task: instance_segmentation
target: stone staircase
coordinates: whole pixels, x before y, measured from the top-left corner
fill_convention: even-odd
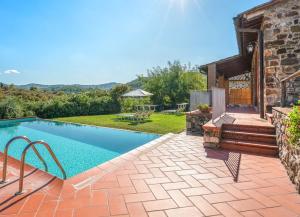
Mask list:
[[[271,126],[259,126],[249,125],[227,124],[223,124],[222,129],[222,136],[220,146],[224,149],[235,151],[245,152],[250,153],[264,155],[278,156],[278,147],[276,141],[275,128]]]

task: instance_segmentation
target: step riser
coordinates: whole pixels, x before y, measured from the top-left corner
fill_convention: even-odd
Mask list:
[[[276,149],[268,149],[260,147],[253,147],[243,146],[235,144],[225,143],[221,143],[221,148],[226,149],[224,150],[237,151],[249,153],[263,155],[274,156],[278,156],[278,150]]]
[[[223,125],[222,128],[222,130],[239,131],[253,133],[259,133],[273,135],[276,133],[275,130],[275,128],[271,127],[252,126],[241,125]]]
[[[237,140],[241,141],[245,141],[258,142],[269,143],[273,145],[276,145],[276,138],[272,137],[262,136],[253,136],[240,134],[230,133],[223,133],[222,136],[223,139]]]

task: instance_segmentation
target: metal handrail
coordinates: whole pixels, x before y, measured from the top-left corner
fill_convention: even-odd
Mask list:
[[[5,147],[4,152],[3,168],[2,177],[2,181],[0,183],[5,183],[7,174],[8,155],[8,151],[11,144],[15,141],[20,139],[24,140],[29,143],[31,143],[31,141],[28,137],[24,136],[17,136],[8,141]],[[34,147],[32,147],[33,150],[37,156],[43,164],[47,173],[48,169],[47,165],[45,161],[39,153],[37,149]]]
[[[32,142],[25,147],[22,153],[21,162],[20,172],[19,185],[19,191],[15,194],[21,194],[23,190],[24,171],[25,161],[26,154],[29,148],[32,147],[33,147],[38,144],[44,145],[57,165],[60,169],[63,175],[63,178],[66,179],[66,175],[65,171],[59,161],[50,147],[49,144],[43,141],[34,141],[36,142]]]

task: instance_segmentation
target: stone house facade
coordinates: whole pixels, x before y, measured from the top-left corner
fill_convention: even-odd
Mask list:
[[[300,0],[273,0],[253,8],[238,15],[234,18],[234,22],[239,50],[239,54],[225,59],[220,60],[201,66],[202,69],[207,71],[208,77],[208,88],[215,86],[225,88],[227,105],[233,104],[240,101],[235,98],[245,98],[250,96],[250,100],[242,101],[241,106],[248,106],[252,107],[264,117],[266,112],[271,112],[271,107],[280,105],[282,98],[282,89],[286,89],[286,95],[285,99],[288,105],[300,97],[300,78],[293,79],[285,84],[284,88],[280,80],[300,70]],[[229,83],[232,77],[246,74],[251,73],[251,78],[249,81],[249,88],[247,91],[242,87],[240,91],[231,89]],[[243,96],[246,92],[247,96]]]
[[[284,0],[286,1],[281,1],[267,9],[264,13],[264,18],[262,26],[262,29],[264,33],[265,79],[265,106],[275,106],[279,100],[280,102],[281,90],[281,85],[278,81],[300,70],[300,0]],[[299,98],[300,92],[300,79],[298,78],[287,83],[287,103],[289,104],[293,102],[298,95]]]

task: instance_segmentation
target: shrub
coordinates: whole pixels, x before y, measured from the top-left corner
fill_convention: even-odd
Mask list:
[[[8,98],[4,100],[0,103],[0,117],[3,119],[16,118],[23,117],[24,115],[22,104],[17,100],[12,98]]]
[[[297,106],[294,106],[293,110],[292,111],[289,115],[288,125],[288,129],[289,141],[292,146],[296,147],[300,147],[300,112]]]
[[[200,104],[199,103],[198,108],[201,112],[205,112],[208,113],[210,109],[209,108],[208,104]]]

